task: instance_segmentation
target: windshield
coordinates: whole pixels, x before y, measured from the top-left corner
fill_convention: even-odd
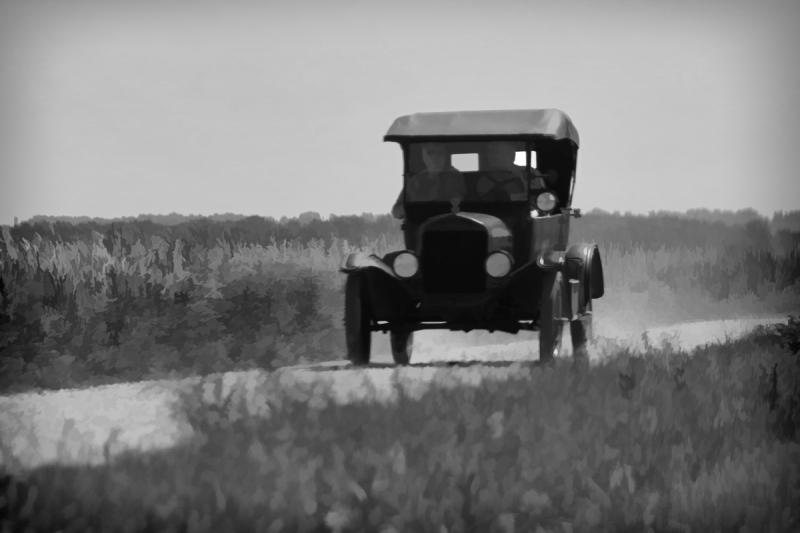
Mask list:
[[[528,198],[529,176],[535,176],[536,151],[527,151],[525,141],[471,141],[467,142],[437,142],[413,143],[409,145],[408,164],[406,175],[406,202],[437,202],[458,200],[468,202],[526,202]],[[531,167],[526,166],[529,160]]]

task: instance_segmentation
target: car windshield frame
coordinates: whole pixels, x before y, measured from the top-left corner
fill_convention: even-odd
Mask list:
[[[459,139],[415,140],[404,144],[403,201],[408,204],[420,205],[431,204],[449,204],[452,196],[461,196],[461,203],[529,204],[531,194],[530,181],[534,175],[532,161],[536,152],[535,143],[530,140],[512,139],[499,139],[495,137],[479,139]],[[452,157],[466,154],[475,155],[476,168],[457,168],[452,165]],[[458,182],[459,175],[463,181],[464,195],[457,195],[460,186],[441,183],[433,187],[437,192],[430,193],[433,180],[441,179]],[[414,197],[414,191],[426,188],[430,197],[420,196]],[[521,163],[518,153],[524,153],[524,166],[516,163]],[[413,187],[408,185],[415,179],[419,180]]]

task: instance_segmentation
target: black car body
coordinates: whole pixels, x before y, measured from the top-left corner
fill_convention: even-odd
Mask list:
[[[379,256],[359,253],[348,256],[340,269],[347,274],[345,312],[348,357],[356,364],[369,363],[371,331],[390,331],[394,361],[402,365],[410,361],[412,331],[426,329],[508,331],[539,330],[540,360],[550,360],[559,350],[563,326],[569,322],[574,352],[582,354],[591,335],[592,299],[601,297],[605,291],[600,253],[595,244],[569,244],[570,219],[581,214],[571,207],[579,140],[577,131],[566,113],[553,109],[534,110],[472,111],[416,114],[400,117],[392,124],[384,139],[401,145],[404,164],[404,186],[396,208],[402,217],[406,249]],[[454,192],[444,193],[434,177],[447,174],[458,182]],[[414,197],[410,191],[421,190],[414,179],[435,191],[431,195]],[[429,170],[433,154],[445,158],[442,169]]]

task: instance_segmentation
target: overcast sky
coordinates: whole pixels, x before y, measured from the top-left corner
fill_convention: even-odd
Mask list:
[[[731,209],[752,207],[769,216],[774,211],[800,208],[800,75],[796,50],[800,50],[800,1],[459,2],[295,2],[291,3],[103,2],[44,2],[13,0],[0,5],[0,224],[38,214],[112,217],[152,213],[208,214],[229,212],[280,217],[312,210],[325,214],[387,213],[400,187],[401,160],[399,147],[381,139],[395,117],[417,111],[557,107],[570,114],[581,135],[574,206],[624,211],[681,210],[696,207]]]

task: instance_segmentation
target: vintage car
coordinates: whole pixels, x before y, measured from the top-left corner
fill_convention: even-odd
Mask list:
[[[396,118],[383,139],[398,143],[402,149],[404,185],[393,214],[403,219],[405,248],[380,257],[360,252],[347,256],[340,270],[346,274],[344,319],[348,357],[353,364],[364,365],[370,361],[372,331],[389,332],[393,358],[396,364],[410,363],[413,331],[427,329],[471,330],[478,329],[516,333],[522,330],[539,331],[539,360],[550,361],[559,353],[564,325],[569,323],[574,354],[584,354],[591,335],[592,301],[605,293],[600,251],[595,244],[569,244],[570,217],[580,217],[580,211],[571,207],[579,139],[577,131],[567,114],[555,109],[476,111],[419,113]]]

